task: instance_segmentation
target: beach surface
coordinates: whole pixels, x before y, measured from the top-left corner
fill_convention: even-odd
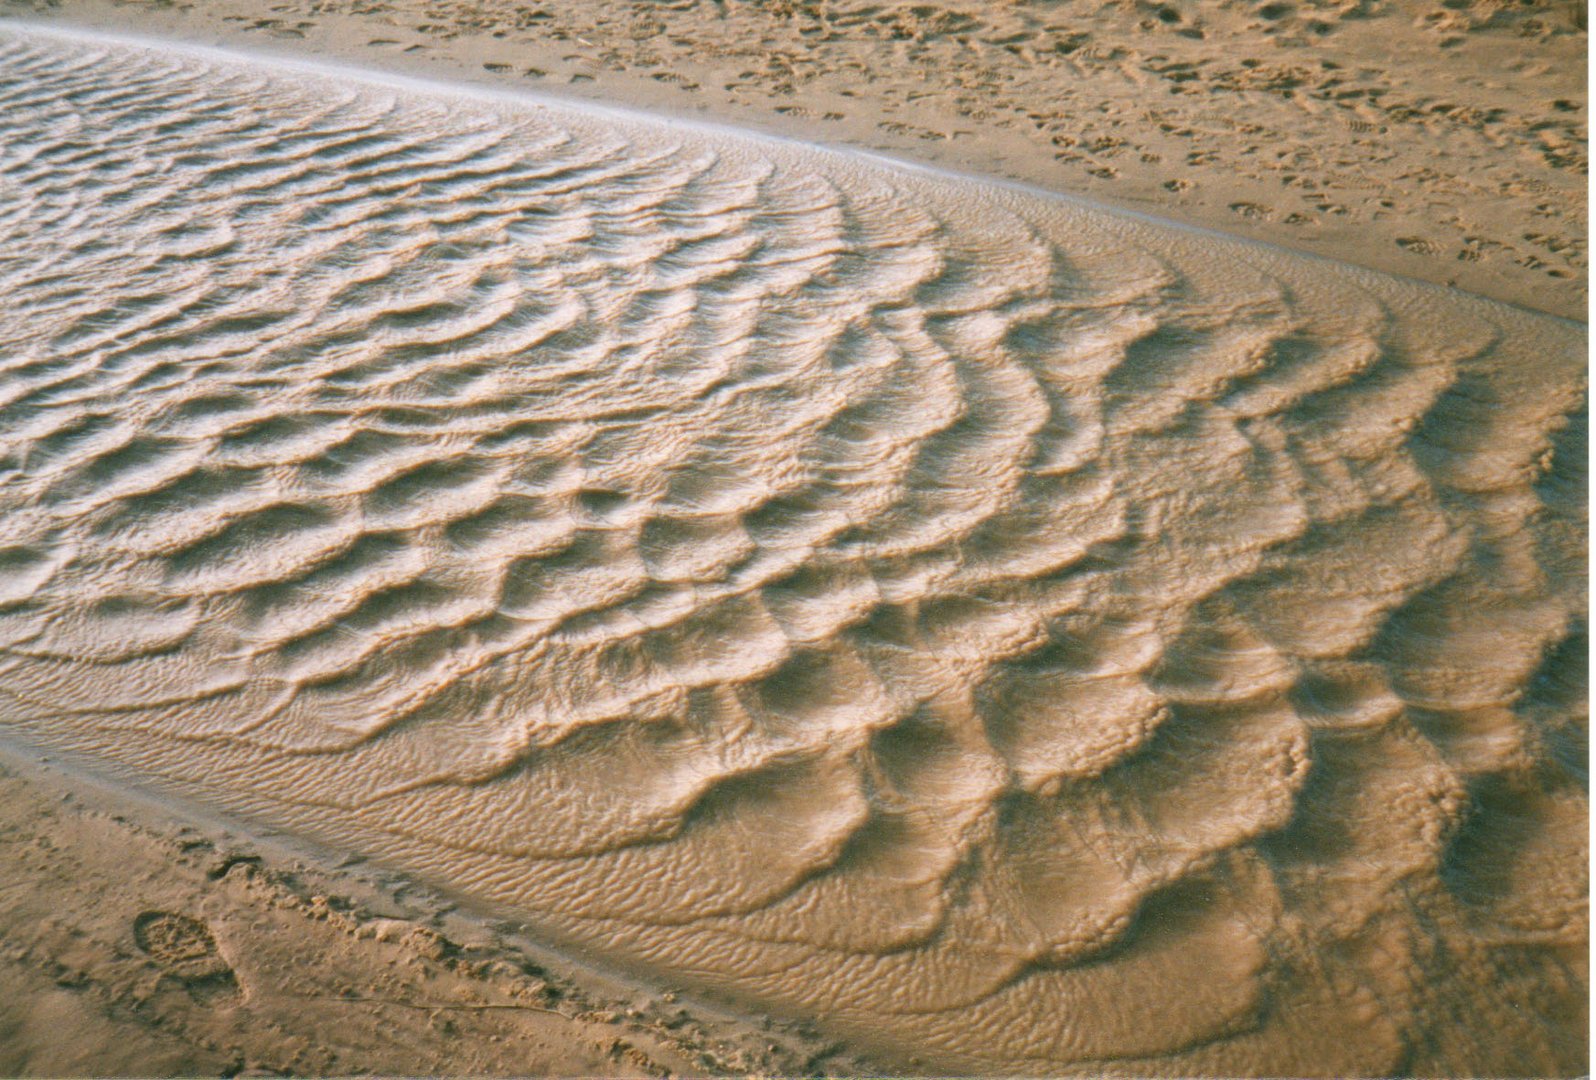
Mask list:
[[[1588,317],[1586,7],[1575,0],[1214,0],[1200,4],[1125,0],[1007,0],[978,4],[795,0],[588,0],[547,4],[464,0],[283,0],[265,6],[237,0],[2,0],[0,13],[359,63],[722,120],[807,141],[877,150],[983,176],[998,176],[1477,293],[1583,321]]]
[[[1588,914],[1585,325],[1547,312],[1584,301],[1582,264],[1528,305],[1529,269],[1502,259],[1493,299],[1049,192],[623,108],[14,22],[0,25],[0,557],[0,731],[9,742],[0,811],[24,858],[0,888],[5,963],[38,992],[0,1011],[12,1072],[930,1073],[1575,1075],[1585,1070]],[[113,811],[119,784],[161,801]]]
[[[658,1077],[662,1076],[858,1074],[877,1071],[808,1026],[749,1020],[686,998],[678,990],[616,978],[588,959],[550,951],[515,922],[465,915],[437,893],[350,855],[309,848],[263,829],[243,830],[190,803],[180,806],[7,745],[0,750],[0,978],[8,990],[0,1011],[0,1072],[21,1076],[297,1076],[368,1074]]]

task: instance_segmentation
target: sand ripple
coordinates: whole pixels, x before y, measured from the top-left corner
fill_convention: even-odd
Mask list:
[[[934,1067],[1043,1072],[1112,1066],[1143,1072],[1581,1071],[1584,1049],[1586,830],[1583,328],[1447,292],[1038,197],[722,133],[7,28],[0,48],[0,721],[33,740],[89,753],[204,799],[370,852],[649,971],[803,1014]]]

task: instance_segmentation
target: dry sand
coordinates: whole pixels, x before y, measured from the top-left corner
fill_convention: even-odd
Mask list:
[[[0,722],[30,746],[84,757],[114,775],[379,864],[449,898],[397,911],[391,889],[279,855],[232,863],[220,832],[204,832],[57,800],[79,784],[16,759],[0,805],[26,859],[0,892],[6,962],[30,993],[0,1013],[12,1070],[580,1071],[860,1069],[833,1047],[663,1005],[468,919],[437,937],[448,905],[528,922],[537,940],[716,1002],[804,1021],[889,1070],[982,1072],[1571,1074],[1584,1070],[1587,918],[1584,326],[1489,300],[1023,191],[642,117],[15,28],[0,31],[5,312],[0,312]],[[1501,260],[1497,296],[1525,301],[1530,267]],[[347,1020],[305,1002],[353,997],[368,1007]]]
[[[238,0],[151,3],[116,0],[3,0],[0,11],[315,55],[725,119],[807,140],[881,149],[980,175],[998,175],[1458,288],[1584,321],[1588,278],[1586,34],[1581,0],[1216,0],[1199,4],[1117,0],[1011,0],[967,5],[851,0],[600,0],[513,3],[478,0],[292,0],[266,5]]]

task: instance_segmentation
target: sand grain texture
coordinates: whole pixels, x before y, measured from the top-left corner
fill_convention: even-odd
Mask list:
[[[12,27],[0,33],[0,228],[0,722],[28,742],[85,755],[192,798],[386,861],[473,902],[522,912],[553,937],[751,1007],[807,1017],[913,1068],[1036,1073],[1579,1073],[1586,1053],[1584,327],[1448,291],[1052,198],[701,127]]]
[[[1585,321],[1588,267],[1587,34],[1581,0],[996,0],[966,5],[953,0],[574,0],[545,4],[473,0],[278,0],[267,7],[244,0],[0,0],[0,13],[311,55],[686,114],[711,116],[809,141],[879,150],[983,176],[1000,176],[1440,284]]]
[[[145,800],[85,773],[39,762],[0,745],[0,949],[0,1071],[12,1076],[179,1076],[450,1075],[597,1076],[865,1074],[877,1070],[837,1055],[836,1048],[769,1023],[755,1025],[684,1002],[676,993],[592,977],[591,965],[537,948],[512,926],[452,912],[441,898],[381,868],[331,864],[324,854],[240,834],[188,806],[177,821],[167,800]]]

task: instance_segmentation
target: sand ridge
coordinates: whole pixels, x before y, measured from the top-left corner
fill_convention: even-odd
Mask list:
[[[236,0],[6,0],[9,10],[116,29],[134,26],[182,39],[261,46],[688,114],[713,115],[810,141],[885,150],[962,171],[1002,176],[1397,273],[1584,320],[1587,292],[1586,32],[1581,4],[1567,0],[1441,0],[1215,0],[1201,4],[1165,4],[1144,0],[1008,0],[979,4],[821,0],[589,0],[551,5],[420,0],[375,5],[338,0],[280,0],[266,8]]]
[[[1035,1072],[1574,1072],[1583,1056],[1584,839],[1583,327],[1453,293],[1048,199],[730,135],[13,28],[1,34],[4,206],[7,368],[0,408],[0,719],[30,739],[88,754],[189,794],[384,860],[640,967],[770,1009],[820,1017],[829,1029],[936,1068]]]

